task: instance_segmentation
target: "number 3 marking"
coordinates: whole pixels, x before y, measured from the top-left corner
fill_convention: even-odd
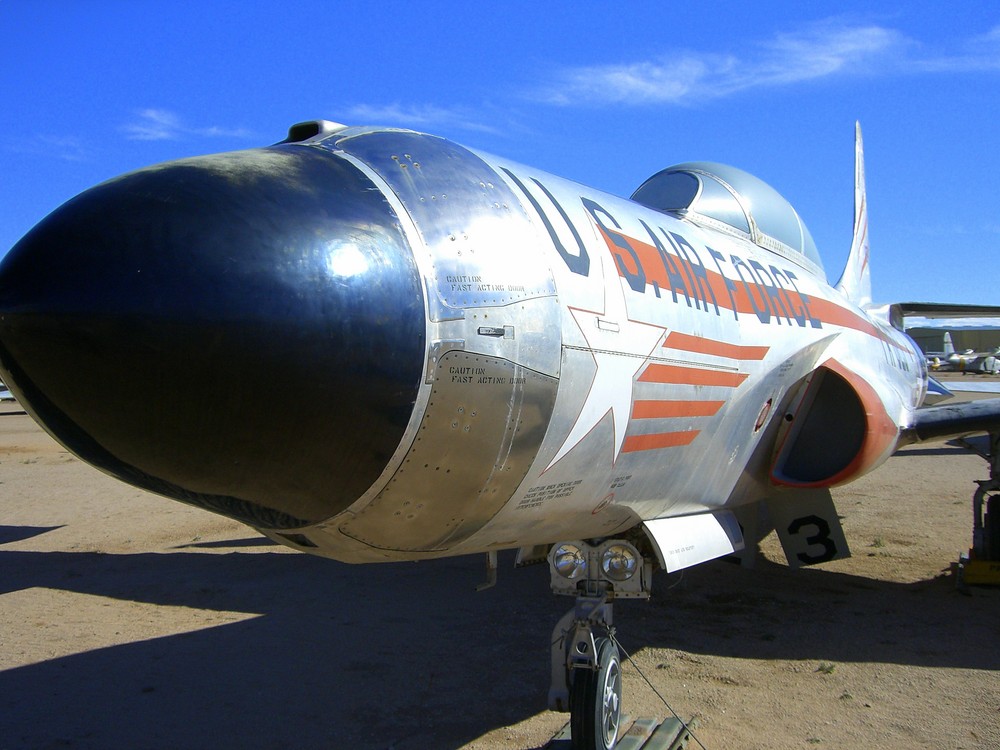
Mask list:
[[[815,527],[816,533],[804,539],[809,546],[821,545],[824,551],[820,554],[811,555],[806,552],[800,552],[796,556],[804,565],[810,565],[825,562],[833,559],[837,553],[836,543],[830,538],[831,530],[829,523],[820,516],[810,515],[795,520],[788,526],[788,535],[797,535],[801,533],[804,527]]]

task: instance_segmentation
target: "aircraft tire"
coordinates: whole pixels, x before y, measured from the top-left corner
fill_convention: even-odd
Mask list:
[[[617,647],[608,637],[596,638],[598,670],[578,669],[571,690],[571,734],[573,750],[610,750],[616,746],[621,718],[621,692],[622,688],[620,656]]]

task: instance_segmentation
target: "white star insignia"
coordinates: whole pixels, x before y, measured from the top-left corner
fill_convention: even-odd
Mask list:
[[[622,281],[607,253],[602,255],[602,267],[606,282],[604,312],[590,311],[572,307],[568,307],[586,341],[589,352],[593,357],[597,368],[588,393],[576,421],[562,445],[546,468],[550,468],[584,439],[609,412],[612,416],[613,442],[612,465],[616,462],[621,450],[631,413],[633,384],[634,376],[650,357],[666,331],[664,327],[631,320],[628,316]]]

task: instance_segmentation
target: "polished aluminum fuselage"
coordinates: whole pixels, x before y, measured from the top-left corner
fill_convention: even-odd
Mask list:
[[[866,414],[865,448],[845,471],[809,487],[840,483],[871,469],[892,453],[898,428],[922,398],[921,357],[906,337],[854,306],[829,285],[822,270],[800,254],[762,247],[738,236],[423,134],[396,130],[346,129],[293,147],[320,149],[357,167],[382,191],[406,237],[420,274],[426,318],[426,350],[417,395],[405,434],[376,482],[343,512],[290,534],[262,529],[274,538],[307,551],[353,562],[417,559],[545,544],[568,538],[599,538],[621,533],[645,520],[700,513],[756,502],[792,484],[774,468],[814,370],[825,365],[853,385]]]
[[[267,148],[181,160],[138,170],[87,190],[42,220],[0,264],[0,374],[32,416],[75,454],[126,482],[239,520],[296,549],[354,562],[418,559],[624,535],[641,524],[664,558],[690,565],[741,546],[734,510],[766,499],[780,516],[792,495],[848,481],[884,461],[924,395],[925,362],[908,338],[849,301],[865,299],[867,251],[863,242],[851,254],[855,285],[829,286],[811,244],[794,242],[808,235],[790,204],[754,177],[728,170],[743,193],[719,181],[715,192],[752,207],[743,230],[712,218],[711,210],[657,210],[638,202],[656,176],[629,201],[415,131],[332,126],[293,128],[289,140]],[[792,527],[821,512],[808,501]],[[768,223],[777,205],[792,222]],[[829,503],[822,523],[837,522]]]

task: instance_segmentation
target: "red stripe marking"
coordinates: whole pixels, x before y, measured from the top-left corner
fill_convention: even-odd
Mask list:
[[[751,360],[763,360],[770,348],[766,346],[744,346],[732,344],[674,331],[670,333],[664,343],[663,347],[736,359]]]
[[[639,381],[661,383],[733,387],[737,387],[747,379],[748,375],[744,373],[735,373],[651,363],[639,377]]]
[[[693,431],[661,433],[646,435],[638,435],[626,437],[621,452],[633,452],[683,446],[689,445],[701,432],[693,429]]]
[[[778,309],[771,310],[770,301],[762,296],[767,293],[756,284],[746,285],[739,277],[728,279],[736,284],[731,297],[726,285],[726,277],[706,266],[707,287],[699,281],[697,289],[690,289],[691,280],[686,270],[685,261],[671,252],[670,260],[681,274],[688,294],[696,293],[695,302],[714,310],[715,306],[733,311],[741,315],[756,315],[755,305],[770,312],[777,325],[798,326],[795,315],[804,315],[807,309],[810,315],[825,324],[831,324],[860,331],[905,351],[903,347],[885,335],[866,318],[833,302],[817,296],[807,296],[808,303],[804,304],[802,295],[793,288],[790,280],[787,288],[784,282],[777,283]],[[667,271],[657,249],[643,240],[614,231],[631,247],[645,275],[647,284],[657,283],[663,296],[671,295]],[[635,261],[625,255],[603,228],[597,227],[615,260],[619,276],[626,277],[622,267],[635,268]],[[728,258],[723,262],[730,264],[732,259]],[[756,294],[753,302],[750,298],[750,294]]]
[[[643,400],[638,400],[633,404],[632,419],[644,419],[713,416],[718,412],[725,402],[721,401],[644,400]]]

